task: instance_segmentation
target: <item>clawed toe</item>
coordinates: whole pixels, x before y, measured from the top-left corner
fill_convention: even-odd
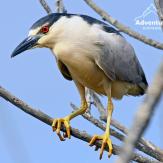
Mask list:
[[[53,131],[55,131],[62,142],[63,141],[65,140],[65,138],[69,138],[69,140],[71,136],[70,131],[70,121],[68,117],[64,117],[66,118],[61,118],[55,119],[53,120],[52,127]],[[66,130],[66,131],[64,134],[63,132],[63,137],[60,132],[61,131],[61,127],[63,124]]]
[[[108,134],[103,134],[105,135],[97,136],[99,135],[94,135],[89,144],[91,146],[93,146],[95,144],[96,140],[102,140],[102,143],[100,151],[100,159],[102,159],[103,153],[104,150],[107,145],[109,149],[108,157],[111,157],[113,150],[112,143],[111,139],[110,139]]]

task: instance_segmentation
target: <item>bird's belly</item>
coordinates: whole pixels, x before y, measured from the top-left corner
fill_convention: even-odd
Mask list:
[[[100,94],[106,94],[104,90],[104,83],[105,75],[104,73],[91,59],[83,57],[78,58],[75,57],[70,60],[66,61],[64,61],[64,63],[67,67],[71,74],[72,78],[80,83],[84,86],[94,90],[95,91]]]

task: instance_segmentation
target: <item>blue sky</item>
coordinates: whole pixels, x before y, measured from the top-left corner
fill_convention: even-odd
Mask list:
[[[72,110],[69,104],[72,102],[79,106],[80,102],[78,93],[73,83],[65,80],[60,73],[56,65],[55,60],[48,49],[37,49],[26,52],[11,60],[10,56],[13,50],[27,35],[29,27],[38,19],[46,14],[37,0],[23,1],[19,0],[11,1],[7,0],[1,2],[0,9],[1,31],[0,62],[0,84],[18,97],[25,101],[32,106],[39,109],[53,117],[62,117],[70,113]],[[56,134],[52,132],[50,127],[22,112],[2,99],[0,99],[0,162],[11,163],[26,163],[61,162],[70,162],[87,163],[91,162],[98,163],[99,152],[95,152],[94,149],[89,147],[88,144],[77,139],[73,138],[64,142],[60,142]],[[97,4],[107,11],[118,20],[131,27],[137,31],[155,39],[163,42],[161,30],[143,30],[142,27],[135,25],[134,19],[142,14],[145,9],[154,1],[150,0],[143,0],[135,1],[125,0],[121,1],[117,0],[96,0]],[[124,34],[126,38],[133,46],[145,72],[147,79],[150,84],[159,64],[163,57],[162,51],[148,46]],[[135,112],[142,101],[144,97],[126,97],[119,101],[114,101],[115,108],[113,117],[128,127],[131,126]],[[161,138],[163,135],[162,125],[163,109],[163,101],[158,106],[150,126],[146,132],[145,137],[157,145],[163,148],[163,144]],[[81,0],[76,1],[72,0],[65,0],[66,7],[69,12],[86,14],[101,19],[101,18]],[[71,122],[72,126],[86,131],[91,134],[102,133],[101,131],[79,116]],[[103,157],[103,162],[108,162],[107,154],[105,153]],[[147,19],[156,19],[157,16],[150,14]],[[49,0],[49,4],[54,8],[54,0]],[[109,161],[112,162],[117,158],[113,156]],[[119,143],[116,139],[112,138],[113,143]],[[106,97],[101,99],[106,105]],[[97,115],[97,112],[94,108],[93,114]]]

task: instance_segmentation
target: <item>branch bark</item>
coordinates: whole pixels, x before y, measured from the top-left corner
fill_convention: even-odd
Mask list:
[[[132,151],[133,151],[137,141],[140,139],[141,135],[142,135],[149,124],[152,117],[156,108],[156,106],[158,102],[161,97],[163,90],[163,62],[162,62],[158,71],[155,77],[153,82],[149,88],[147,92],[147,94],[144,101],[140,107],[135,117],[134,123],[129,132],[128,137],[125,141],[125,143],[122,149],[123,149],[121,154],[117,162],[118,163],[128,163],[130,160],[132,156]],[[162,162],[163,160],[163,156],[161,160]]]
[[[56,12],[59,13],[66,13],[67,12],[64,6],[63,0],[56,0],[56,6],[55,4],[56,8]]]
[[[50,14],[52,13],[52,10],[51,9],[45,0],[39,0],[40,3],[47,13]]]
[[[157,11],[159,18],[162,24],[161,25],[162,31],[163,29],[163,1],[161,0],[154,0]]]
[[[16,106],[23,111],[28,114],[45,123],[51,126],[52,124],[53,119],[49,116],[37,109],[37,110],[31,107],[27,104],[21,100],[14,96],[2,87],[0,85],[0,96],[6,100],[7,101],[11,103]],[[92,137],[88,134],[85,132],[79,131],[78,129],[72,128],[71,129],[71,135],[77,138],[86,142],[88,142],[90,141]],[[137,162],[144,163],[158,163],[158,161],[150,160],[152,159],[146,158],[146,157],[136,153],[133,153],[132,156],[132,160]],[[114,144],[113,145],[113,153],[114,155],[118,155],[120,152],[120,147]],[[94,144],[98,147],[96,148],[100,148],[101,146],[101,141],[96,141],[96,144]],[[65,128],[62,126],[61,130],[64,132],[65,132]],[[108,148],[104,149],[107,151],[108,151]]]
[[[124,25],[117,20],[112,17],[106,12],[99,7],[91,0],[83,0],[97,13],[106,21],[114,26],[121,31],[134,38],[146,44],[154,47],[159,49],[163,49],[163,43],[161,43],[145,36],[140,34],[141,33],[139,33]]]

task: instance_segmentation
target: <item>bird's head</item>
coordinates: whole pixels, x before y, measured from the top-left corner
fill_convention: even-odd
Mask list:
[[[58,14],[54,13],[49,15],[48,15],[38,20],[38,21],[33,24],[29,31],[28,37],[21,42],[15,49],[12,54],[11,57],[14,57],[19,54],[27,50],[34,49],[32,48],[42,47],[53,48],[55,41],[57,37],[56,35],[59,33],[61,24],[63,23],[60,23],[60,25],[57,25],[58,20],[67,15],[56,13]]]

